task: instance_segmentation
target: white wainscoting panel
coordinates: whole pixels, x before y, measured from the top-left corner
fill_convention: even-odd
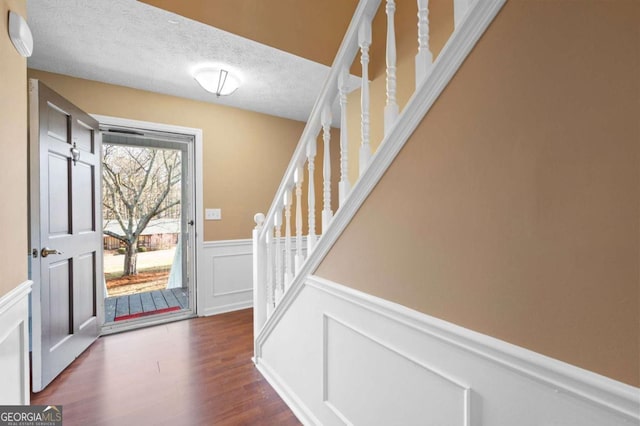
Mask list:
[[[241,239],[237,240],[215,241],[204,242],[202,255],[199,260],[202,264],[202,272],[198,286],[198,312],[200,316],[205,316],[252,307],[253,301],[252,246],[252,239]]]
[[[324,399],[329,408],[346,423],[367,425],[376,424],[410,424],[417,419],[430,419],[431,424],[440,425],[448,424],[462,426],[469,424],[468,399],[470,389],[410,356],[399,351],[391,344],[381,341],[365,332],[325,314],[324,328],[325,338],[324,374],[323,375]],[[375,407],[400,406],[405,407],[403,411],[376,410]],[[412,392],[399,391],[397,377],[403,377],[402,387]],[[372,388],[377,388],[377,392],[369,392]]]
[[[258,341],[256,365],[304,424],[355,425],[547,426],[628,426],[640,424],[640,389],[610,379],[366,294],[315,276],[310,276],[276,323]]]
[[[28,280],[0,298],[0,405],[28,405],[30,401],[29,370],[29,343],[28,326],[29,294],[31,290],[32,282]]]

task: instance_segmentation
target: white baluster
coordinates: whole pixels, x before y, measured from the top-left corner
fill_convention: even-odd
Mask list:
[[[285,218],[285,271],[284,280],[285,292],[288,288],[293,278],[293,273],[291,257],[291,216],[292,194],[290,189],[287,189],[284,194]]]
[[[267,297],[265,261],[266,261],[266,247],[260,239],[260,234],[263,228],[263,224],[265,217],[263,213],[258,213],[253,217],[256,224],[252,234],[253,246],[253,286],[254,326],[254,336],[257,336],[262,327],[266,321],[267,317]]]
[[[371,156],[370,139],[370,125],[369,110],[370,106],[369,83],[368,74],[369,52],[369,47],[371,43],[371,23],[365,20],[361,25],[359,31],[359,44],[361,51],[362,77],[361,98],[361,143],[359,159],[359,174],[361,177],[369,164]]]
[[[349,73],[346,67],[342,69],[339,75],[339,100],[341,112],[340,143],[340,165],[341,175],[339,185],[339,206],[343,205],[350,191],[350,183],[348,179],[348,147],[347,114],[347,105],[348,85]]]
[[[303,175],[304,175],[302,166],[298,166],[295,171],[294,175],[296,202],[296,244],[295,267],[295,274],[298,274],[304,261],[302,251],[302,191]]]
[[[384,134],[387,135],[397,119],[399,112],[399,108],[396,99],[397,86],[396,81],[396,46],[395,35],[394,16],[396,8],[394,0],[386,0],[387,27],[386,54],[387,77],[386,80],[386,89],[387,93],[386,104],[384,111]]]
[[[323,200],[322,223],[322,233],[324,234],[330,223],[333,215],[331,208],[331,170],[330,147],[331,114],[330,108],[326,105],[322,112],[321,118],[322,124],[324,153],[323,160]]]
[[[282,215],[282,211],[279,209],[274,216],[275,238],[275,304],[278,305],[283,295],[283,284],[282,261],[281,235]]]
[[[433,56],[430,50],[429,41],[429,31],[428,8],[428,0],[417,0],[418,12],[418,52],[415,59],[415,69],[416,89],[418,88],[428,73],[432,65],[433,60]]]
[[[469,9],[472,0],[454,0],[453,4],[454,10],[454,28],[457,29],[465,15],[466,15]]]
[[[314,164],[316,152],[316,140],[312,138],[308,140],[307,151],[309,181],[308,186],[308,227],[309,229],[307,239],[307,256],[309,256],[313,250],[316,242],[315,221],[315,200],[314,177]]]
[[[274,264],[273,233],[273,228],[267,223],[266,244],[267,282],[266,290],[267,294],[267,317],[270,317],[273,311],[275,306],[274,283]]]

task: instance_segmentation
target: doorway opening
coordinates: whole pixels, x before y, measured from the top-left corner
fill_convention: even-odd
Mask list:
[[[194,169],[195,139],[193,135],[101,123],[102,139],[102,207],[104,274],[103,334],[131,329],[195,316],[195,176]]]

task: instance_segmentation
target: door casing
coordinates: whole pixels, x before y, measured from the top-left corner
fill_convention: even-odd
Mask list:
[[[179,312],[160,316],[155,319],[149,317],[144,320],[145,326],[165,323],[196,315],[203,310],[202,290],[198,284],[202,275],[200,258],[202,258],[203,246],[203,217],[202,166],[202,130],[200,129],[127,119],[101,115],[91,114],[99,122],[101,127],[114,127],[126,129],[179,134],[193,137],[193,157],[191,166],[193,170],[193,187],[191,195],[193,205],[194,225],[191,230],[194,234],[194,248],[193,259],[190,274],[193,279],[193,292],[194,299],[191,303],[195,311],[186,313]],[[102,335],[133,329],[140,326],[139,322],[134,320],[119,324],[104,325],[104,312],[102,312]]]

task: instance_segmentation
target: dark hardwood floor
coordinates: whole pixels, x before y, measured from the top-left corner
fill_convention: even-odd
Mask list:
[[[30,397],[33,405],[62,404],[64,425],[118,425],[299,425],[298,420],[256,369],[251,360],[253,343],[252,328],[252,309],[209,317],[192,319],[103,337],[97,341],[43,391]]]

